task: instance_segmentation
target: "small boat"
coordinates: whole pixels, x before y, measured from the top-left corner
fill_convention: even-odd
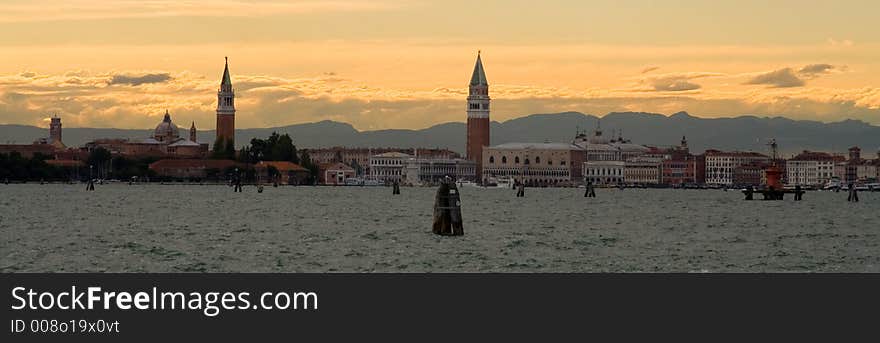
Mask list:
[[[494,188],[513,189],[514,184],[514,180],[511,176],[507,176],[498,178],[492,177],[488,178],[486,184],[483,185],[484,188]]]
[[[830,190],[839,189],[843,187],[838,177],[832,177],[823,187],[824,190]]]
[[[460,180],[456,183],[459,188],[464,187],[478,187],[480,186],[476,183],[472,181],[466,180]]]

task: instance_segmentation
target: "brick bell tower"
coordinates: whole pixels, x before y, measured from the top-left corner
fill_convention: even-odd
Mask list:
[[[218,106],[216,112],[217,119],[216,126],[216,138],[223,138],[223,145],[230,141],[234,143],[235,118],[234,95],[228,65],[228,57],[226,57],[226,62],[218,95]]]
[[[467,132],[466,155],[467,159],[476,162],[476,174],[477,182],[483,183],[482,166],[482,148],[490,144],[490,121],[489,117],[490,109],[490,99],[488,93],[488,83],[481,60],[479,51],[469,87],[469,95],[467,99],[468,104],[467,113]]]

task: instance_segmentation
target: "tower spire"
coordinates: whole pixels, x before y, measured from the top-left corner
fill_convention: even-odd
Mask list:
[[[467,99],[467,124],[466,159],[476,162],[476,178],[478,183],[482,183],[483,179],[482,171],[483,161],[482,148],[490,145],[490,132],[489,123],[490,106],[489,87],[481,58],[481,51],[479,51],[475,64],[469,86],[469,91]]]
[[[231,79],[228,66],[228,57],[224,57],[225,59],[225,63],[224,70],[221,82],[221,91],[232,91],[231,87],[232,87]]]
[[[478,51],[478,55],[470,83],[471,86],[488,86],[488,84],[483,65],[481,59],[481,53],[482,52]]]
[[[228,57],[224,56],[225,64],[219,92],[218,93],[217,119],[216,132],[217,142],[224,144],[234,143],[234,128],[235,114],[234,99],[235,97],[230,75],[228,64]]]
[[[191,125],[190,132],[190,141],[195,142],[197,142],[197,133],[195,125],[193,121]]]

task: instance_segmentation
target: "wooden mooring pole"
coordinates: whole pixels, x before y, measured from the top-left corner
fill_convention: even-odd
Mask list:
[[[859,202],[858,193],[858,192],[853,184],[849,184],[849,187],[848,202]]]
[[[594,186],[593,187],[592,181],[588,181],[585,187],[585,192],[584,197],[596,197]]]
[[[463,226],[461,214],[461,205],[459,192],[455,184],[450,178],[446,178],[439,186],[435,199],[433,225],[433,233],[440,235],[452,236],[463,235]]]

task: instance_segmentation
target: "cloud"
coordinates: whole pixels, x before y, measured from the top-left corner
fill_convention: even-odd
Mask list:
[[[693,80],[724,79],[725,75],[705,72],[659,74],[635,80],[643,90],[602,88],[579,89],[526,85],[497,84],[492,86],[493,120],[506,120],[529,114],[574,111],[597,114],[618,111],[640,111],[660,113],[672,113],[684,110],[699,116],[714,117],[753,114],[831,121],[852,118],[880,124],[880,88],[841,89],[819,88],[772,88],[759,91],[732,92],[708,87],[700,88]],[[201,130],[214,128],[218,79],[188,72],[172,73],[157,71],[152,74],[168,74],[172,81],[131,87],[108,87],[107,82],[117,75],[145,75],[132,71],[97,73],[79,70],[54,74],[33,73],[29,78],[17,73],[0,76],[0,123],[42,125],[49,112],[62,115],[66,127],[153,128],[161,119],[167,107],[176,123],[194,122]],[[444,122],[465,120],[462,104],[466,96],[466,87],[437,87],[421,90],[378,87],[337,75],[316,74],[312,77],[288,78],[269,75],[253,75],[235,74],[232,79],[236,88],[237,128],[279,126],[330,119],[350,123],[359,129],[421,128]]]
[[[798,77],[792,68],[784,68],[766,73],[760,74],[747,81],[746,84],[759,85],[768,85],[772,87],[779,88],[800,87],[805,85],[804,81]]]
[[[156,73],[154,74],[147,74],[140,76],[118,75],[114,75],[107,85],[117,85],[121,84],[125,85],[138,86],[142,84],[163,83],[173,79],[169,73]]]
[[[830,38],[826,40],[828,44],[833,47],[850,47],[854,45],[854,42],[851,40],[837,40],[833,38]]]
[[[688,73],[673,73],[657,75],[640,78],[638,82],[639,84],[635,89],[636,91],[677,92],[681,92],[698,90],[703,87],[691,80],[710,77],[722,76],[723,74],[707,72],[690,72]]]
[[[31,0],[25,2],[4,5],[4,9],[0,14],[0,22],[26,22],[69,21],[130,18],[193,17],[244,17],[267,16],[283,14],[303,14],[321,12],[341,12],[386,10],[403,6],[403,3],[392,3],[388,1],[364,0],[293,1],[263,1],[259,2],[243,0],[203,1],[156,0],[144,1],[88,0],[71,1],[67,0]]]
[[[670,91],[674,92],[696,90],[701,88],[701,86],[686,80],[678,79],[674,79],[672,80],[660,81],[653,83],[654,90],[659,91]]]
[[[660,69],[660,67],[658,66],[650,66],[652,67],[647,67],[640,72],[643,74],[644,74]]]
[[[835,66],[828,64],[812,64],[802,67],[799,71],[800,74],[809,75],[823,74],[829,72],[835,68]]]
[[[845,66],[841,67],[823,63],[818,64],[810,64],[802,67],[796,70],[793,68],[789,67],[760,74],[754,76],[744,84],[768,85],[774,88],[786,88],[801,87],[806,85],[806,80],[811,80],[830,73],[835,70],[845,70]]]

